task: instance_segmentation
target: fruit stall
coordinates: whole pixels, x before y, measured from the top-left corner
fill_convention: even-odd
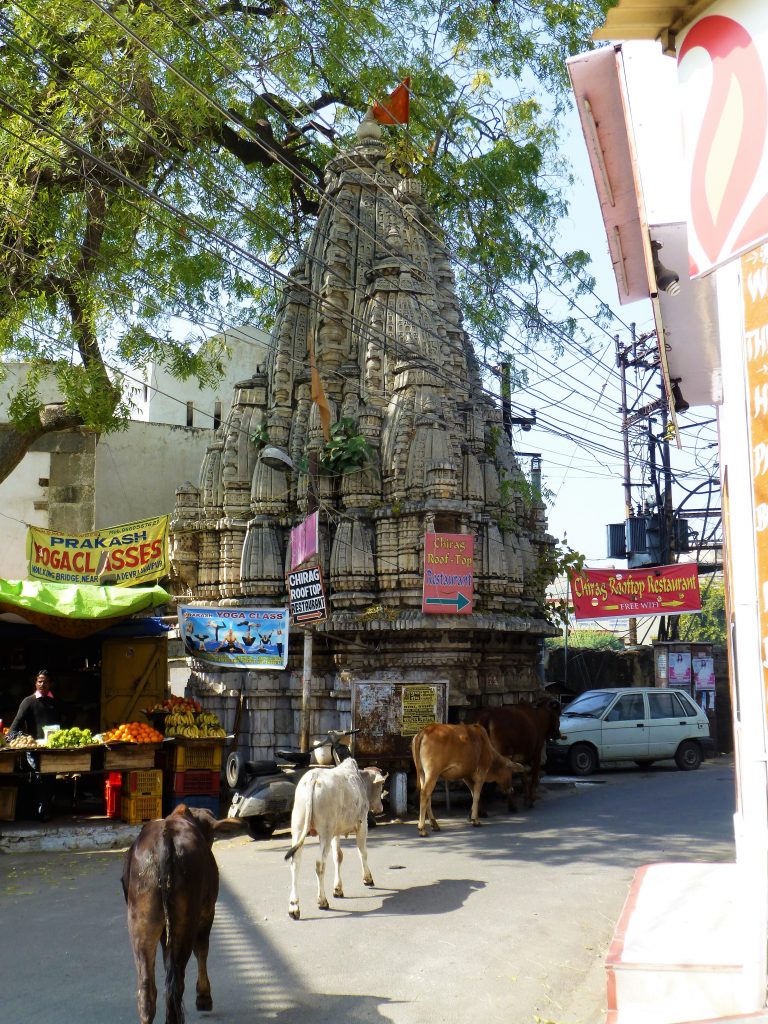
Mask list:
[[[218,816],[223,748],[227,736],[216,715],[203,709],[195,699],[171,697],[141,711],[146,720],[121,723],[101,734],[94,734],[88,729],[72,728],[53,731],[42,742],[26,735],[11,740],[0,736],[0,820],[14,820],[16,808],[15,794],[33,774],[48,775],[77,786],[87,777],[103,787],[103,806],[96,809],[104,816],[135,824],[163,816],[180,803],[209,809]],[[29,760],[28,754],[33,755],[34,768]]]
[[[164,701],[168,691],[167,625],[153,612],[167,604],[171,597],[159,586],[125,588],[102,586],[39,584],[34,580],[0,581],[0,759],[0,821],[35,818],[35,790],[54,793],[56,816],[73,815],[92,817],[104,816],[108,780],[114,809],[114,793],[127,771],[157,771],[156,761],[166,739],[164,731],[153,726],[143,709]],[[55,699],[61,710],[62,728],[42,741],[22,736],[11,742],[4,736],[23,698],[29,695],[37,671],[44,666],[50,671]]]

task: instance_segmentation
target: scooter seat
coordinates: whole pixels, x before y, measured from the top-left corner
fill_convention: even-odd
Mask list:
[[[278,749],[276,753],[282,760],[297,767],[306,767],[310,765],[311,761],[311,753],[284,749]]]
[[[262,760],[258,761],[247,761],[245,764],[245,771],[249,777],[254,777],[278,773],[280,769],[276,761],[272,760]]]

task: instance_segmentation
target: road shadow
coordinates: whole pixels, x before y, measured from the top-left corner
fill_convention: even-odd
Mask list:
[[[485,888],[487,883],[477,879],[439,879],[428,884],[387,891],[383,894],[382,905],[366,913],[376,916],[409,916],[436,915],[450,913],[462,907],[472,894]]]
[[[268,1020],[274,1024],[295,1024],[299,1021],[312,1020],[314,1024],[379,1024],[396,1018],[386,1010],[399,1002],[382,995],[356,995],[326,990],[335,987],[343,988],[338,977],[327,977],[307,963],[298,969],[282,953],[276,935],[272,933],[274,923],[261,916],[261,909],[254,912],[250,900],[246,901],[222,880],[211,943],[210,969],[214,999],[214,1012],[210,1020],[223,1019],[235,1021]],[[287,923],[287,916],[278,930],[313,926],[311,917],[299,924]],[[194,967],[191,961],[187,973],[187,986],[193,992]]]

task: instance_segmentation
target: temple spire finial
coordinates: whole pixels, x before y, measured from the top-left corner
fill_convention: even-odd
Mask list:
[[[357,130],[357,137],[360,142],[372,140],[381,140],[381,127],[375,118],[373,112],[373,108],[369,107]]]

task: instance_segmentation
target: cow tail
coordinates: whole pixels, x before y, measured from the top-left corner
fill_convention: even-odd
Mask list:
[[[411,746],[413,759],[416,771],[416,781],[417,793],[422,789],[422,769],[420,757],[420,749],[422,736],[420,731],[413,738]]]
[[[164,960],[165,966],[166,998],[166,1015],[168,1020],[173,1020],[183,1024],[184,1014],[181,983],[184,974],[179,969],[173,943],[172,924],[174,911],[173,898],[175,890],[174,878],[175,872],[175,850],[171,833],[164,826],[160,845],[158,865],[158,878],[165,924]]]
[[[303,846],[310,829],[313,816],[313,804],[314,790],[316,783],[316,775],[312,774],[307,803],[305,809],[305,817],[300,835],[297,842],[289,849],[284,858],[286,861],[291,859],[298,850]]]

